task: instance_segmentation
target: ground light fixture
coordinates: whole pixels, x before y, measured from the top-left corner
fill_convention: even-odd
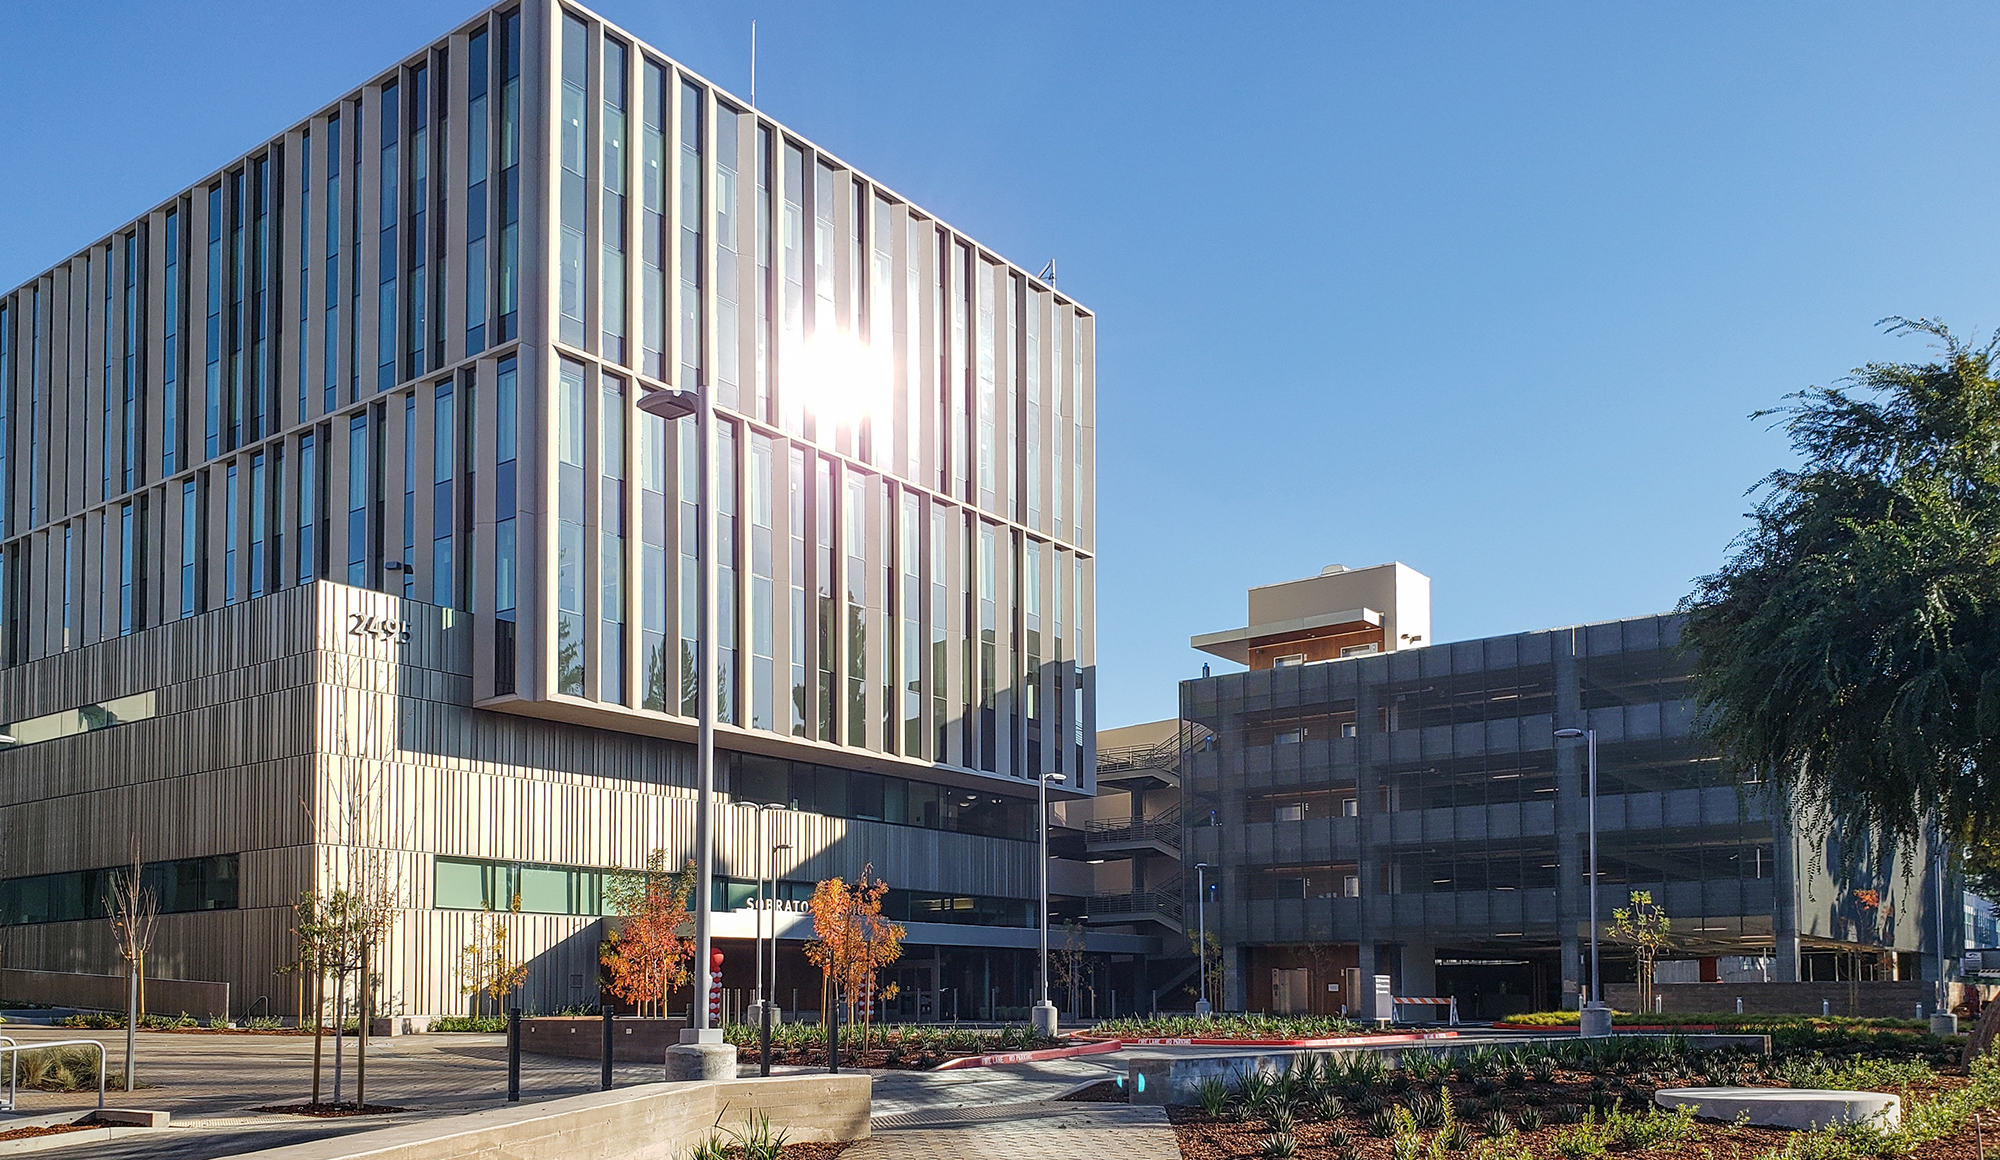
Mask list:
[[[1039,862],[1040,884],[1040,997],[1032,1012],[1032,1026],[1038,1036],[1054,1038],[1057,1032],[1057,1012],[1050,998],[1049,945],[1049,896],[1048,875],[1049,853],[1048,786],[1065,782],[1067,777],[1060,772],[1044,774],[1038,781],[1040,828],[1040,857]]]
[[[1587,795],[1590,932],[1590,997],[1580,1012],[1579,1031],[1582,1036],[1604,1036],[1610,1034],[1610,1012],[1603,1004],[1600,985],[1597,831],[1597,743],[1594,729],[1565,728],[1554,731],[1554,738],[1567,740],[1584,739],[1587,743]]]

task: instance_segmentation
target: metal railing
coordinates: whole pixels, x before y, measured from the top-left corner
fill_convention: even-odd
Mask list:
[[[1100,778],[1107,774],[1149,769],[1178,773],[1183,744],[1197,748],[1212,734],[1206,727],[1191,723],[1183,723],[1176,735],[1149,746],[1127,746],[1099,750],[1097,766]]]
[[[105,1100],[107,1063],[106,1049],[101,1041],[84,1039],[61,1040],[20,1044],[6,1037],[0,1037],[5,1042],[0,1047],[0,1054],[7,1054],[9,1061],[8,1099],[4,1110],[11,1113],[17,1109],[20,1052],[74,1046],[88,1046],[97,1048],[99,1059],[97,1071],[98,1085],[98,1108],[103,1109]]]
[[[1181,848],[1181,830],[1178,807],[1157,817],[1142,819],[1101,819],[1088,822],[1085,831],[1086,849],[1153,842],[1177,853]]]
[[[1086,916],[1093,919],[1157,919],[1179,928],[1182,920],[1183,910],[1180,896],[1157,891],[1142,891],[1119,894],[1094,895],[1086,898]]]

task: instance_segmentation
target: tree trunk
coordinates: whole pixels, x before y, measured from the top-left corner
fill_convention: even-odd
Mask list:
[[[1963,1061],[1968,1066],[1980,1055],[2000,1050],[2000,997],[1985,1004],[1981,1016],[1971,1032],[1964,1050]]]
[[[343,965],[336,974],[334,1020],[335,1024],[333,1098],[333,1104],[338,1107],[341,1103],[342,1088],[345,982],[346,972]]]
[[[372,990],[370,974],[371,942],[364,939],[361,949],[361,964],[358,1001],[359,1017],[357,1046],[356,1097],[357,1108],[365,1108],[365,1074],[366,1056],[372,1011],[371,996]]]
[[[136,1032],[139,1016],[139,976],[135,954],[134,962],[128,964],[128,1018],[126,1030],[125,1073],[125,1091],[130,1092],[135,1090]]]
[[[321,1102],[324,1017],[324,976],[316,962],[314,966],[315,975],[310,985],[314,1031],[314,1044],[312,1082],[312,1104],[317,1105]],[[302,1005],[301,1019],[305,1013]]]

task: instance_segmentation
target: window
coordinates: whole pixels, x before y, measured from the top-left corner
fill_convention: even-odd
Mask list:
[[[667,70],[648,59],[643,66],[643,121],[641,135],[641,268],[640,295],[642,370],[656,379],[666,378],[665,345],[667,298],[664,283],[669,239],[665,226],[665,211],[668,199],[667,174],[664,163],[667,89]]]
[[[11,743],[0,743],[8,751],[78,734],[97,731],[153,717],[156,712],[156,695],[151,690],[118,698],[11,723],[4,728],[5,735],[14,739]]]
[[[402,476],[405,485],[402,510],[402,523],[404,542],[398,563],[401,577],[401,596],[408,601],[416,598],[415,574],[416,450],[418,438],[417,408],[415,391],[404,395],[402,442],[404,457]]]
[[[584,365],[565,358],[560,362],[558,393],[558,509],[556,641],[557,692],[567,695],[583,697],[588,646],[584,615],[586,482],[584,472],[584,452],[586,433]]]
[[[241,445],[244,425],[245,358],[245,324],[246,238],[245,215],[246,185],[245,174],[240,171],[228,177],[227,211],[229,222],[226,254],[227,274],[224,328],[227,360],[224,367],[222,429],[223,451],[232,451]]]
[[[431,564],[432,602],[442,607],[457,607],[455,584],[457,573],[454,554],[456,437],[455,403],[452,380],[445,380],[435,387],[433,425],[433,498],[432,526],[434,539]]]
[[[680,715],[687,717],[697,717],[699,708],[699,689],[693,677],[699,667],[699,607],[700,575],[698,551],[699,487],[701,469],[698,434],[695,423],[676,423],[673,428],[679,433],[679,475],[677,523],[679,542],[679,623],[680,655],[675,679],[680,691]]]
[[[847,673],[846,744],[863,748],[868,744],[867,725],[866,687],[868,675],[866,525],[866,476],[849,468],[843,475],[845,503],[841,520],[845,559]]]
[[[178,469],[179,459],[180,421],[183,408],[180,396],[181,313],[184,296],[181,281],[183,266],[180,260],[182,216],[177,209],[168,211],[165,221],[165,271],[163,287],[162,392],[162,475],[171,475]],[[4,477],[4,460],[0,460],[0,477]],[[0,434],[0,445],[6,442],[4,434]]]
[[[504,16],[502,41],[504,57],[502,91],[500,145],[501,154],[499,287],[500,341],[510,340],[518,336],[519,258],[519,215],[521,198],[519,186],[520,130],[520,69],[521,45],[520,14],[518,10]]]
[[[496,442],[497,446],[495,552],[495,693],[509,694],[516,690],[515,616],[516,612],[516,482],[518,435],[518,383],[517,360],[512,355],[499,362],[496,379]]]
[[[749,472],[749,504],[751,519],[751,606],[752,657],[750,679],[750,727],[769,730],[775,729],[774,651],[773,500],[773,447],[769,437],[760,433],[752,433]]]
[[[119,608],[118,635],[130,635],[134,628],[133,587],[135,539],[133,504],[122,504],[119,512],[120,542]]]
[[[357,414],[350,419],[348,443],[348,470],[347,583],[360,587],[372,587],[369,569],[369,487],[370,465],[368,421],[366,414]]]
[[[265,488],[266,460],[264,453],[252,455],[250,464],[249,559],[249,591],[252,599],[265,594],[266,509],[266,492]],[[236,537],[232,532],[231,543]]]
[[[124,866],[3,880],[0,884],[0,925],[20,925],[53,922],[102,921],[110,916],[108,901],[115,876],[126,871]],[[238,855],[231,854],[147,864],[140,881],[153,894],[161,914],[237,909],[238,897]]]
[[[320,485],[315,435],[309,432],[300,437],[298,472],[298,516],[299,522],[297,576],[301,584],[312,581],[318,574],[316,552],[317,529],[320,525],[319,510]]]
[[[738,480],[739,432],[734,423],[718,422],[716,428],[716,463],[714,467],[716,511],[715,547],[717,580],[715,597],[717,721],[741,725],[738,624],[739,590],[736,562],[740,520]]]
[[[681,366],[681,390],[694,390],[702,385],[702,226],[705,211],[703,159],[705,114],[702,89],[684,81],[681,87],[681,153],[680,308],[679,354]]]
[[[558,336],[564,342],[580,348],[584,343],[584,240],[586,205],[585,117],[588,31],[582,20],[564,13],[561,39],[560,151],[558,293],[560,317]]]
[[[715,187],[714,208],[716,291],[716,366],[717,402],[723,406],[740,409],[740,350],[738,221],[739,113],[718,101],[715,107]]]
[[[660,416],[640,414],[638,440],[640,503],[638,518],[640,532],[641,664],[644,709],[667,713],[672,684],[671,657],[666,648],[670,575],[667,545],[668,511],[668,421]]]
[[[792,445],[787,452],[788,478],[788,526],[790,531],[789,578],[789,608],[790,694],[788,698],[791,736],[807,736],[807,712],[808,698],[806,645],[807,639],[805,572],[806,568],[806,512],[804,454],[801,448]]]
[[[1273,667],[1277,668],[1299,666],[1305,664],[1307,657],[1305,653],[1297,653],[1275,657],[1273,661]]]
[[[607,375],[601,377],[600,444],[600,599],[601,643],[598,700],[621,704],[625,702],[625,569],[626,553],[625,510],[625,435],[626,401],[624,380]]]
[[[337,408],[338,340],[338,308],[340,288],[341,174],[341,122],[337,117],[329,119],[327,127],[326,155],[324,247],[323,370],[323,409],[329,414]]]
[[[468,148],[465,275],[466,287],[466,354],[473,355],[485,350],[488,311],[487,206],[490,121],[488,98],[490,59],[487,33],[482,30],[468,37]]]
[[[225,564],[224,605],[236,604],[238,593],[236,577],[237,544],[240,534],[238,491],[238,466],[233,462],[226,467],[224,507],[225,545],[224,558]]]
[[[134,231],[124,236],[123,284],[121,430],[123,435],[120,462],[120,492],[130,491],[134,485],[134,472],[140,457],[140,428],[137,404],[139,367],[138,352],[143,339],[142,320],[139,304],[139,281],[141,258],[138,233]]]
[[[605,38],[601,86],[603,103],[602,142],[603,189],[600,228],[602,240],[600,312],[603,356],[613,362],[626,363],[626,208],[627,170],[626,83],[629,49],[614,39]]]
[[[205,458],[213,458],[218,454],[221,407],[221,315],[224,286],[222,260],[222,189],[219,183],[208,189],[207,280],[207,325],[206,342],[207,362],[204,417]]]
[[[408,122],[409,126],[407,236],[403,244],[408,257],[407,320],[404,339],[406,351],[404,377],[416,377],[429,369],[427,358],[430,327],[427,269],[430,234],[427,219],[428,204],[430,69],[419,65],[412,73]]]
[[[185,618],[195,615],[200,609],[200,593],[198,587],[198,552],[202,522],[196,481],[191,479],[182,484],[181,541],[181,616]]]
[[[243,438],[251,443],[264,437],[267,417],[272,427],[277,425],[275,401],[272,397],[270,352],[273,345],[269,315],[271,267],[271,162],[268,156],[252,163],[249,176],[250,214],[247,330],[248,334],[247,399],[244,404],[245,417],[238,425],[246,430]]]
[[[378,276],[377,391],[387,391],[397,382],[398,295],[396,282],[401,260],[398,232],[400,220],[399,147],[402,128],[398,86],[392,83],[383,87],[380,93],[380,171],[378,178],[379,235],[378,240]]]

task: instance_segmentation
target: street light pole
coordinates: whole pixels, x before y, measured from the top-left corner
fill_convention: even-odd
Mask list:
[[[1054,1038],[1057,1031],[1057,1012],[1050,998],[1049,946],[1049,898],[1048,875],[1049,854],[1048,787],[1051,783],[1060,783],[1066,780],[1063,773],[1047,773],[1038,780],[1040,875],[1040,998],[1033,1010],[1032,1028],[1039,1037]]]
[[[1203,862],[1196,865],[1198,876],[1198,933],[1197,944],[1199,960],[1198,971],[1198,1000],[1196,1006],[1196,1016],[1206,1018],[1213,1010],[1208,996],[1206,970],[1205,873],[1210,864]]]
[[[692,1045],[689,1059],[669,1061],[669,1078],[698,1079],[735,1076],[734,1048],[725,1045],[720,1028],[711,1026],[709,1005],[712,940],[711,915],[714,872],[715,729],[717,714],[717,587],[719,576],[715,548],[715,422],[712,396],[692,383],[682,383],[679,390],[646,391],[637,402],[640,411],[670,420],[691,417],[697,425],[698,461],[696,550],[699,561],[698,605],[699,637],[694,677],[697,683],[696,898],[694,907],[696,984],[690,1027],[682,1032],[683,1045]]]
[[[1582,1035],[1608,1035],[1610,1031],[1610,1015],[1602,1001],[1600,981],[1597,828],[1597,743],[1594,729],[1572,729],[1555,730],[1555,737],[1565,739],[1584,738],[1587,744],[1587,815],[1590,929],[1590,1000],[1580,1015],[1579,1030]]]

